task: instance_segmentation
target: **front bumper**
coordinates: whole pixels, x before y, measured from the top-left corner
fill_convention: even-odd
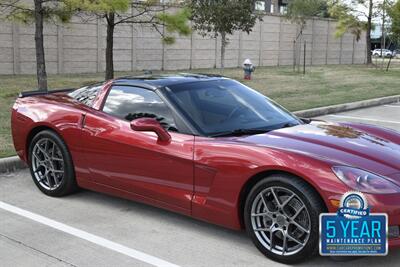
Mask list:
[[[367,198],[368,202],[370,208],[372,213],[384,213],[388,214],[389,222],[389,227],[400,227],[400,194],[379,195],[365,194]],[[389,238],[389,248],[400,248],[400,235]]]
[[[367,197],[368,204],[371,210],[371,213],[387,213],[389,220],[389,227],[400,227],[400,194],[376,195],[378,194],[363,194]],[[328,208],[330,213],[336,213],[339,206],[339,201],[343,195],[330,192],[327,194],[328,198]],[[389,238],[389,246],[391,249],[396,248],[400,248],[400,233],[398,236]],[[336,205],[331,204],[336,202]]]
[[[389,247],[392,248],[396,249],[400,248],[400,238],[392,238],[394,239],[389,239]]]

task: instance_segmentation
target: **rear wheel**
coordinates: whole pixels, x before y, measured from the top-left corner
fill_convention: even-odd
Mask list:
[[[49,196],[60,197],[75,192],[77,189],[74,170],[71,156],[63,140],[55,133],[49,130],[44,130],[35,135],[30,144],[29,151],[29,164],[32,177],[37,187],[44,193]]]
[[[275,175],[262,180],[255,185],[249,194],[245,206],[244,217],[246,230],[256,246],[265,256],[279,262],[291,264],[303,261],[316,254],[318,250],[319,228],[319,214],[324,211],[324,206],[321,200],[317,194],[308,184],[296,177],[287,175]]]

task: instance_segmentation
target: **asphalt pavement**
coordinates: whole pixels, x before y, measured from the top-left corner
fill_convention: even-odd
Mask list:
[[[271,261],[258,252],[244,232],[236,232],[170,212],[138,203],[84,190],[76,194],[62,198],[47,197],[36,188],[27,169],[9,174],[0,175],[0,266],[150,266],[154,265],[163,266],[279,266],[282,265]],[[392,104],[320,117],[320,119],[335,121],[354,121],[379,125],[400,131],[400,104]],[[386,257],[359,258],[338,263],[327,257],[318,257],[301,265],[308,266],[397,266],[400,261],[400,250],[393,251]]]

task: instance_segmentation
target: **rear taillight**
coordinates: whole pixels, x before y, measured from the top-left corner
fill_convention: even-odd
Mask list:
[[[19,105],[18,100],[14,103],[14,104],[12,108],[13,110],[17,110]]]

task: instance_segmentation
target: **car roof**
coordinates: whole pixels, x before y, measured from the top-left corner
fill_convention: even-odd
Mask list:
[[[153,74],[137,76],[128,76],[117,78],[113,80],[113,84],[118,85],[123,85],[138,86],[143,87],[154,90],[158,88],[174,85],[188,83],[226,79],[229,79],[221,75],[207,74],[180,73],[178,74],[163,74],[153,75]]]

